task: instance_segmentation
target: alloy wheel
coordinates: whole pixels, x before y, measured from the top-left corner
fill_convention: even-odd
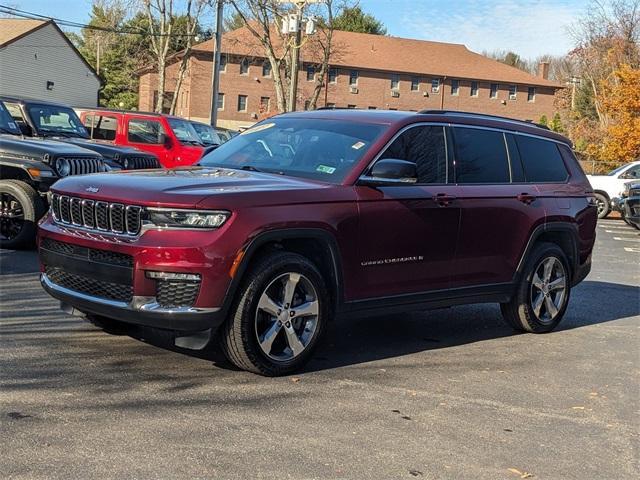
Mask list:
[[[297,357],[304,352],[316,333],[320,308],[318,296],[315,288],[309,279],[300,273],[288,272],[277,277],[265,288],[259,299],[255,319],[255,332],[258,343],[263,353],[273,360],[281,362],[289,361]]]
[[[567,286],[567,277],[565,268],[561,261],[555,257],[545,257],[538,265],[534,271],[531,283],[530,300],[532,309],[537,318],[543,323],[547,324],[552,323],[563,307],[566,298]]]
[[[20,233],[24,225],[24,210],[22,205],[17,198],[9,193],[4,192],[0,194],[0,236],[7,240],[11,240],[17,237]]]
[[[596,197],[597,214],[599,218],[604,211],[605,211],[606,205],[605,201],[600,198],[601,197]]]

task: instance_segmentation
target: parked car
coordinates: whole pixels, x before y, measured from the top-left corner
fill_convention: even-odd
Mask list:
[[[159,168],[160,164],[156,155],[135,148],[124,146],[117,146],[100,139],[92,139],[75,112],[71,107],[56,103],[12,97],[0,97],[0,101],[4,103],[22,132],[25,136],[53,139],[74,144],[101,154],[106,164],[112,169],[117,170],[121,169],[128,170]]]
[[[240,132],[230,129],[220,127],[216,127],[216,130],[219,137],[222,141],[222,143],[228,141],[232,138],[239,134]]]
[[[197,134],[200,140],[205,146],[210,147],[216,147],[223,143],[223,141],[218,134],[215,128],[208,124],[191,120],[190,122]]]
[[[191,165],[199,161],[206,149],[200,138],[189,121],[179,117],[157,113],[96,109],[81,112],[81,120],[90,132],[91,138],[109,141],[116,145],[128,145],[152,153],[157,156],[162,166],[169,168]]]
[[[611,171],[605,175],[589,175],[587,176],[593,189],[598,203],[598,218],[604,218],[609,214],[611,210],[616,208],[619,203],[618,200],[626,182],[632,179],[640,179],[640,160],[638,160],[624,165]]]
[[[60,142],[35,139],[24,139],[18,127],[0,101],[0,248],[22,248],[34,245],[37,221],[45,214],[47,205],[47,193],[51,185],[61,177],[85,173],[104,172],[106,168],[99,153],[73,145]]]
[[[625,222],[639,230],[640,228],[640,179],[639,181],[627,182],[625,185],[620,202],[620,211]]]
[[[565,137],[525,122],[482,115],[440,111],[412,112],[329,110],[283,114],[262,122],[204,156],[198,167],[168,171],[128,172],[66,179],[55,185],[51,212],[40,226],[41,283],[48,293],[62,302],[66,311],[83,315],[102,325],[134,324],[174,331],[176,346],[202,349],[215,331],[225,354],[239,368],[265,375],[282,375],[298,369],[311,357],[330,319],[481,302],[500,303],[505,320],[517,330],[538,333],[553,331],[566,313],[571,289],[590,272],[597,216],[594,194]],[[75,205],[86,205],[89,223],[83,221]]]

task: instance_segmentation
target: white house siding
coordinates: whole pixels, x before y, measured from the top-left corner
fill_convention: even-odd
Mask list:
[[[100,82],[57,30],[51,25],[47,25],[19,39],[0,49],[0,94],[10,96],[18,96],[64,103],[69,105],[83,107],[96,107]],[[47,81],[55,82],[52,90],[46,90]]]

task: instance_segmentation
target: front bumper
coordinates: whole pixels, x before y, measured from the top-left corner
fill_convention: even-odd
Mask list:
[[[164,308],[159,305],[154,297],[134,296],[129,303],[106,299],[89,295],[65,288],[52,282],[45,273],[41,273],[41,283],[45,291],[60,301],[62,306],[70,306],[85,314],[95,314],[127,323],[145,326],[186,332],[216,329],[224,320],[222,313],[220,308],[183,307],[169,308]]]
[[[625,218],[628,222],[635,225],[640,227],[640,197],[635,196],[626,198],[622,203],[622,211]]]

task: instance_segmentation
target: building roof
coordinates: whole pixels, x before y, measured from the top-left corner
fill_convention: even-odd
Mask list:
[[[6,45],[43,26],[49,22],[42,20],[6,18],[0,18],[0,47],[4,47]]]
[[[471,51],[464,45],[342,31],[334,31],[333,36],[334,51],[331,56],[330,65],[334,66],[403,73],[410,73],[432,75],[443,77],[503,82],[560,88],[564,85],[528,73]],[[223,34],[222,51],[227,54],[264,57],[263,48],[247,28],[243,27]],[[195,52],[213,52],[214,39],[193,46]],[[301,53],[302,60],[314,61],[314,55],[303,47]],[[274,32],[272,37],[279,40],[280,36]]]

